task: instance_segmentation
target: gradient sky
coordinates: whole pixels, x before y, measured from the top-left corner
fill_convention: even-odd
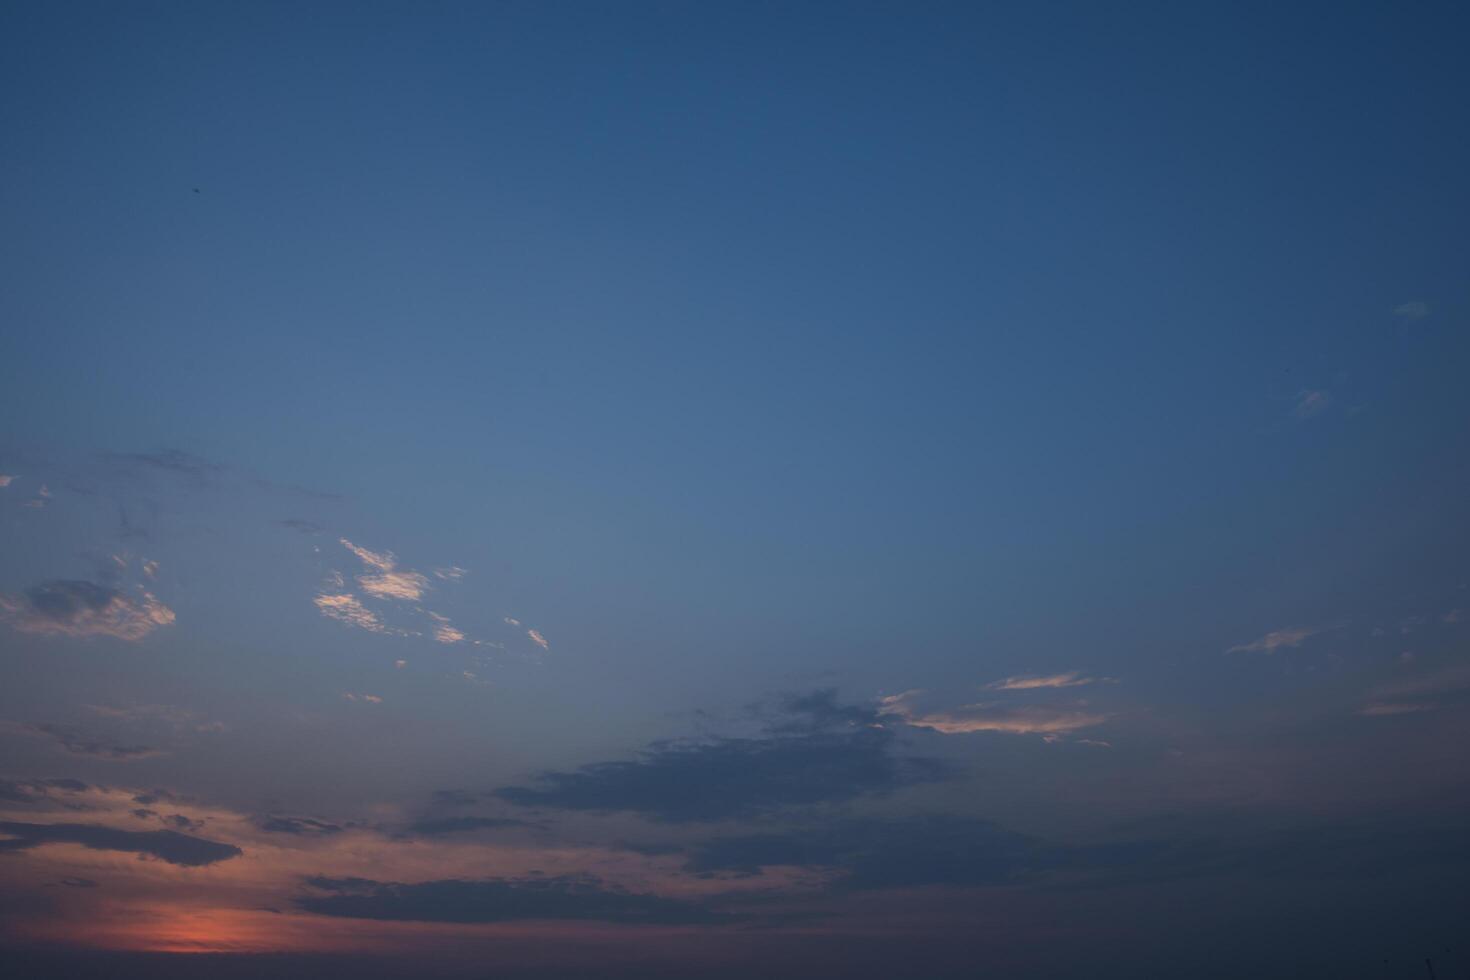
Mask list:
[[[217,974],[408,976],[1257,977],[1464,974],[1470,864],[1470,116],[1469,14],[1455,3],[12,3],[0,5],[0,954],[37,974],[187,976],[207,953]]]

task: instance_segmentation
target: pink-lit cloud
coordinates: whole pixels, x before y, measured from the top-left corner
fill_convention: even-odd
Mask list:
[[[1023,690],[1069,688],[1105,682],[1111,679],[1088,677],[1078,670],[1049,675],[1021,675],[1005,678],[986,685],[987,690]]]
[[[86,581],[59,580],[42,584],[21,595],[0,595],[0,619],[19,631],[33,634],[78,637],[106,636],[133,642],[139,641],[157,629],[175,622],[175,613],[149,592],[140,592],[136,597]]]
[[[1323,631],[1321,629],[1296,627],[1273,631],[1251,642],[1230,647],[1227,653],[1248,652],[1273,653],[1279,649],[1299,647],[1305,640]]]
[[[960,734],[989,731],[1019,734],[1050,734],[1066,733],[1102,724],[1109,717],[1082,704],[1066,705],[1017,705],[998,702],[983,702],[942,709],[926,709],[919,707],[924,691],[913,690],[879,699],[879,714],[895,716],[911,726],[931,729],[946,734]]]

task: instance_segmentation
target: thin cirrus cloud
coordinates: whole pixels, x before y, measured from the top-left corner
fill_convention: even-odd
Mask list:
[[[1403,303],[1394,309],[1394,315],[1405,321],[1413,321],[1425,318],[1432,312],[1430,306],[1422,300],[1412,300]]]
[[[1323,631],[1315,628],[1293,627],[1270,632],[1253,641],[1231,647],[1226,651],[1230,653],[1273,653],[1279,649],[1299,647],[1303,642]]]
[[[17,733],[50,741],[70,754],[104,760],[125,762],[162,755],[162,750],[150,746],[117,744],[52,724],[37,724],[5,726]]]
[[[986,685],[986,689],[1003,691],[1020,690],[1069,688],[1107,682],[1109,678],[1096,678],[1087,676],[1078,670],[1048,675],[1021,675],[1004,678]]]
[[[139,641],[157,629],[175,622],[175,613],[149,592],[142,591],[139,598],[130,597],[117,590],[88,581],[78,580],[53,580],[33,587],[21,595],[0,595],[0,618],[19,631],[34,634],[79,637],[107,636],[132,642]]]
[[[427,577],[417,572],[397,569],[396,558],[392,552],[377,552],[355,545],[346,538],[341,538],[340,543],[369,567],[377,569],[376,573],[362,575],[356,579],[365,592],[378,598],[411,601],[419,601],[430,586]]]
[[[458,629],[452,626],[448,618],[433,612],[427,613],[434,622],[432,631],[434,639],[439,643],[448,644],[460,643],[466,641],[466,635]]]
[[[313,600],[321,613],[328,618],[371,632],[382,633],[399,632],[386,626],[372,611],[367,609],[356,597],[350,594],[342,594],[320,593]]]
[[[1380,702],[1369,704],[1360,709],[1359,714],[1370,717],[1385,716],[1391,716],[1420,713],[1433,710],[1434,705],[1428,703],[1400,702]]]
[[[591,920],[622,923],[691,924],[711,921],[714,915],[699,904],[613,886],[590,874],[472,880],[450,879],[411,883],[383,882],[360,878],[307,877],[303,882],[313,892],[295,902],[301,910],[321,915],[383,920],[465,923],[485,923],[524,920]]]
[[[345,575],[338,571],[330,572],[324,587],[312,600],[325,617],[366,631],[405,637],[426,637],[445,645],[463,644],[504,649],[503,643],[472,637],[452,623],[448,617],[425,607],[423,600],[436,586],[429,576],[413,570],[399,567],[397,558],[392,551],[377,551],[358,545],[344,537],[339,539],[340,544],[364,564],[368,570],[353,579],[361,592],[353,592]],[[453,565],[433,568],[433,578],[442,583],[457,583],[468,574],[468,569]],[[549,643],[539,631],[525,628],[517,621],[507,618],[506,622],[524,630],[528,639],[543,652],[549,650]],[[406,628],[391,624],[406,608],[412,616],[421,617],[417,628]],[[365,600],[386,603],[370,609]]]
[[[882,715],[896,717],[909,726],[929,729],[945,734],[965,734],[981,732],[997,732],[1015,734],[1064,734],[1098,725],[1108,720],[1108,716],[1085,705],[1017,705],[994,702],[983,702],[942,709],[924,709],[919,705],[925,691],[912,690],[881,698],[879,711]]]
[[[1305,389],[1297,393],[1297,401],[1292,412],[1293,416],[1299,420],[1305,420],[1318,416],[1327,410],[1332,404],[1332,397],[1329,391],[1318,389]]]

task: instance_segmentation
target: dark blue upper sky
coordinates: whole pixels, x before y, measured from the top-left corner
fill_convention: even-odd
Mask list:
[[[552,889],[578,922],[676,921],[665,906],[723,867],[661,787],[700,785],[746,835],[777,822],[790,835],[775,865],[846,880],[819,895],[832,930],[863,928],[841,889],[883,876],[861,861],[885,805],[907,819],[993,821],[1046,853],[963,881],[901,874],[903,887],[967,886],[982,905],[997,877],[1095,875],[1126,891],[1146,876],[1054,843],[1206,835],[1227,812],[1295,833],[1311,819],[1426,821],[1466,815],[1470,383],[1470,140],[1465,10],[1457,4],[15,3],[0,8],[0,515],[0,779],[79,778],[98,795],[163,786],[254,830],[282,812],[375,834],[382,848],[436,789],[480,793],[476,819],[510,820],[537,799],[536,846],[610,848],[567,872],[600,875],[638,903]],[[423,883],[423,908],[498,905],[516,878],[476,871],[490,892],[440,894],[444,868],[361,869],[336,853],[318,872],[328,897],[293,899],[285,877],[255,905],[299,902],[297,918],[355,917],[384,898],[346,879]],[[92,838],[7,830],[21,849],[0,876]],[[1041,898],[1020,932],[1080,921],[1091,898]],[[685,847],[689,864],[606,872],[630,839],[653,855]],[[1366,849],[1423,885],[1377,823]],[[698,736],[689,758],[635,754],[654,740]],[[1237,865],[1265,877],[1279,872],[1258,842]],[[773,795],[764,778],[814,785],[812,798]],[[906,852],[882,860],[922,868],[953,863]],[[172,950],[157,936],[101,945]],[[1198,857],[1188,875],[1220,874],[1221,859]],[[477,827],[489,855],[507,828]]]

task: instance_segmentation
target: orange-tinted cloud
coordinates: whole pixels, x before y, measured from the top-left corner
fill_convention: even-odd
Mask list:
[[[58,580],[41,584],[20,595],[0,595],[0,619],[22,632],[77,637],[108,636],[128,641],[139,641],[154,631],[175,621],[175,613],[150,593],[143,591],[137,599],[116,590],[87,581]]]

